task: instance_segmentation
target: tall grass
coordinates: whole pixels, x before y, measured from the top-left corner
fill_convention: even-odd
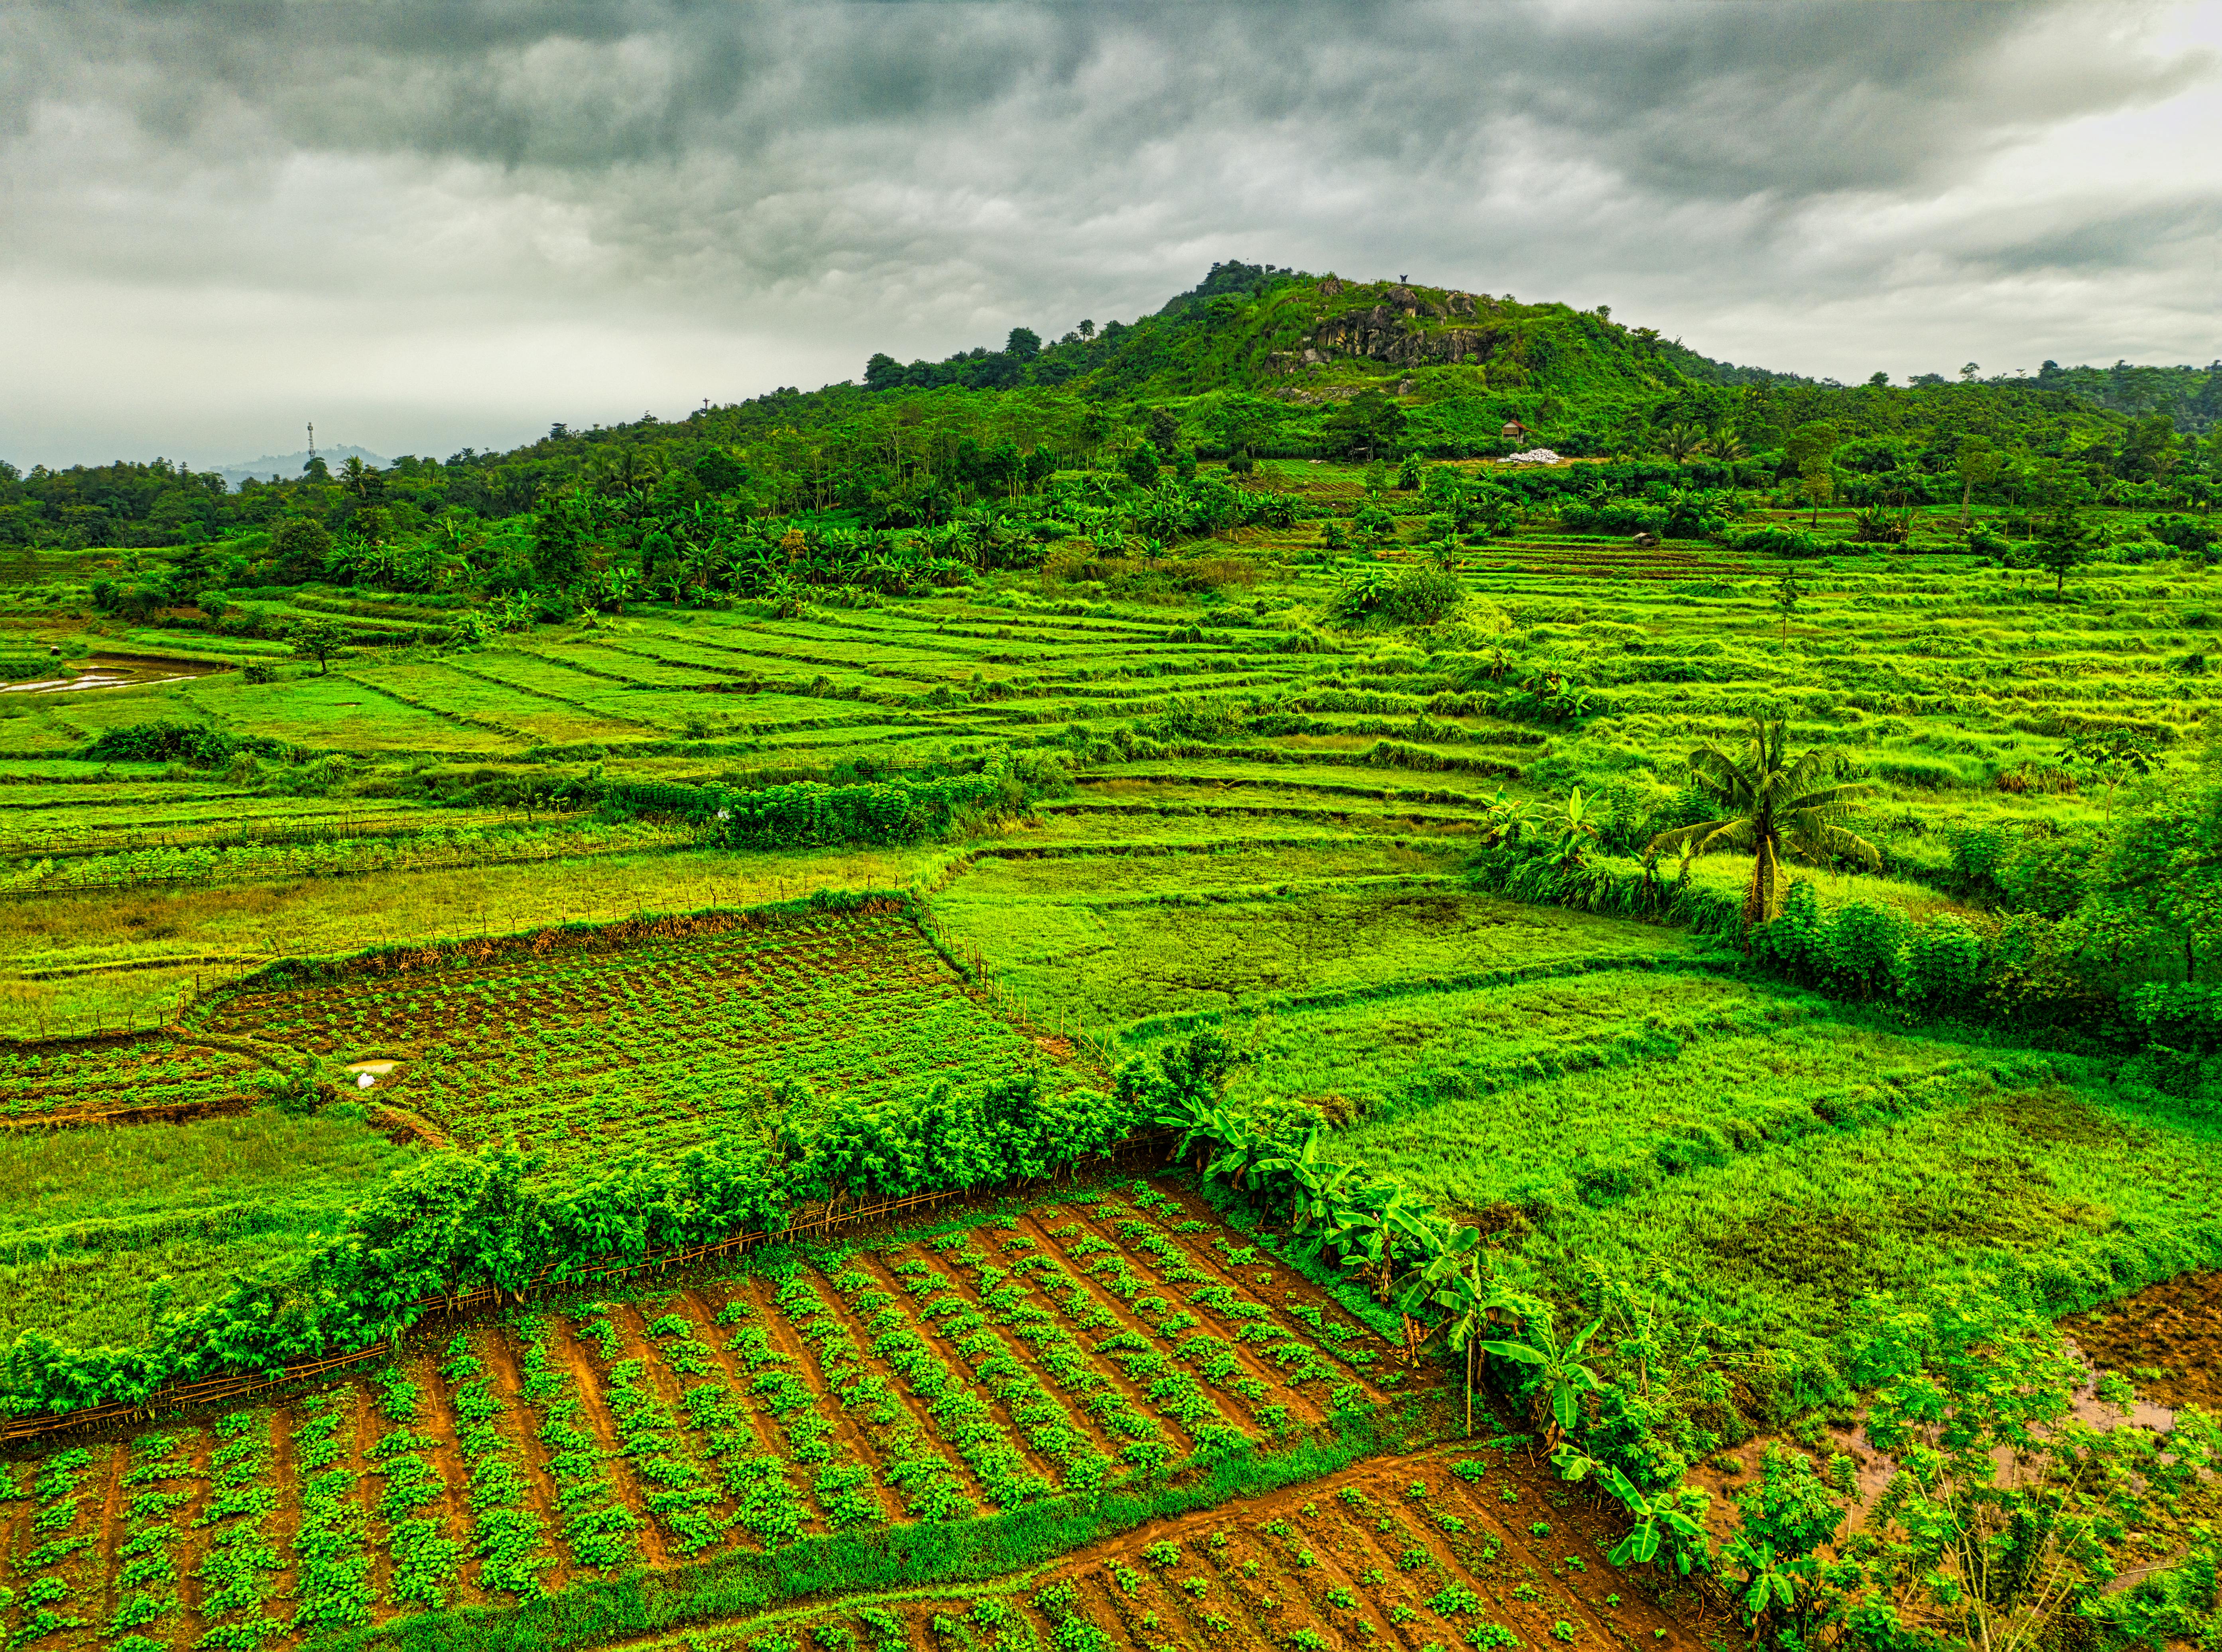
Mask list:
[[[0,1259],[20,1259],[26,1243],[64,1242],[75,1229],[158,1228],[186,1212],[214,1209],[310,1209],[337,1207],[408,1160],[411,1153],[380,1135],[353,1109],[297,1119],[267,1109],[243,1115],[166,1124],[0,1133]]]
[[[1905,1099],[1922,1102],[1861,1129],[1816,1131],[1654,1179],[1629,1197],[1599,1203],[1560,1197],[1531,1206],[1530,1257],[1576,1290],[1584,1275],[1658,1280],[1682,1322],[1716,1326],[1716,1346],[1736,1352],[1766,1411],[1780,1417],[1843,1391],[1839,1333],[1869,1292],[1919,1303],[1991,1291],[2049,1316],[2072,1312],[2194,1269],[2222,1265],[2222,1126],[2106,1084],[2093,1073],[2074,1084],[2015,1079],[1990,1085],[1962,1084],[1924,1097],[1917,1084]]]

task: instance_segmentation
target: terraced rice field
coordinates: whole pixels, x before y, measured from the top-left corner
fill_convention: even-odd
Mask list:
[[[970,762],[1001,747],[1064,757],[1077,786],[1004,834],[1042,845],[1260,846],[1312,838],[1436,845],[1436,867],[1451,864],[1497,796],[1554,801],[1579,783],[1611,820],[1658,806],[1692,738],[1726,732],[1759,699],[1781,702],[1805,737],[1842,747],[1887,794],[1867,828],[1897,871],[1942,872],[1948,826],[2095,817],[2100,802],[2043,788],[2077,719],[2128,719],[2187,742],[2215,700],[2178,634],[2222,608],[2215,575],[2192,564],[2099,565],[2077,573],[2078,600],[2051,605],[2036,577],[1920,541],[1922,554],[1849,552],[1793,564],[1679,539],[1660,545],[1559,531],[1540,515],[1509,536],[1455,549],[1466,612],[1430,634],[1335,628],[1333,605],[1352,580],[1417,564],[1418,496],[1391,491],[1401,538],[1374,551],[1328,552],[1312,518],[1285,531],[1240,528],[1158,562],[1093,560],[1065,576],[995,574],[966,588],[776,616],[760,605],[689,611],[649,604],[574,630],[540,629],[436,658],[363,650],[323,675],[256,687],[232,670],[0,718],[0,762],[13,765],[0,838],[0,894],[16,889],[24,936],[0,971],[0,1030],[19,1036],[153,1024],[173,1015],[185,970],[210,983],[285,954],[671,908],[674,895],[708,894],[686,832],[592,832],[514,807],[530,788],[599,765],[608,776],[744,786]],[[162,764],[91,771],[62,757],[105,728],[161,719],[302,744],[379,778],[377,796],[298,798]],[[1353,467],[1276,463],[1271,474],[1304,512],[1343,511],[1362,490]],[[1535,672],[1570,675],[1591,705],[1571,722],[1507,703]],[[252,854],[191,865],[158,851],[259,844],[291,832],[330,839],[313,855]],[[299,594],[405,629],[436,620],[409,598]],[[755,884],[749,863],[719,892],[757,901],[832,880],[800,865]],[[121,856],[51,931],[29,905],[75,887],[92,856]],[[363,871],[392,879],[406,920],[348,899],[338,885]],[[938,857],[906,849],[883,858],[889,883],[938,876]],[[1786,570],[1806,590],[1786,627],[1773,598]],[[181,873],[207,887],[259,893],[194,903],[179,894]],[[411,821],[446,837],[392,846]],[[459,805],[427,811],[418,792]]]
[[[466,1604],[530,1600],[584,1580],[857,1530],[974,1519],[1164,1477],[1231,1452],[1285,1443],[1401,1395],[1411,1380],[1380,1336],[1176,1190],[1144,1182],[1084,1192],[871,1245],[761,1253],[719,1274],[519,1309],[499,1319],[423,1335],[389,1367],[276,1404],[168,1422],[90,1443],[48,1442],[9,1463],[0,1515],[0,1582],[10,1644],[138,1649],[292,1645],[327,1631]]]

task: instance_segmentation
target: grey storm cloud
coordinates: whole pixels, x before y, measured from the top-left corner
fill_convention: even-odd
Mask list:
[[[341,438],[391,450],[515,438],[555,418],[615,417],[853,374],[871,349],[915,355],[1150,308],[1224,256],[1427,279],[1615,308],[1717,355],[1823,373],[2090,353],[2210,353],[2221,200],[2213,8],[2018,4],[986,5],[479,4],[18,4],[0,14],[0,298],[20,319],[0,358],[19,392],[0,412],[0,452],[60,460],[160,446],[209,459],[280,443],[311,405],[356,422]],[[2111,323],[2093,326],[2092,296],[2112,286]]]

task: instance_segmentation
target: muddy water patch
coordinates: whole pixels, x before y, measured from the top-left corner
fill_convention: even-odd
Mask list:
[[[0,694],[53,694],[76,693],[178,682],[222,673],[233,668],[211,663],[148,656],[95,654],[81,665],[58,665],[55,675],[33,681],[0,684]]]

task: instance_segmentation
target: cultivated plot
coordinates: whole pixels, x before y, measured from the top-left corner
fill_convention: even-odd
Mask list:
[[[775,1115],[806,1115],[819,1100],[839,1093],[867,1105],[946,1081],[961,1086],[1048,1065],[1044,1047],[985,1008],[907,914],[890,910],[791,918],[656,937],[606,951],[508,946],[480,960],[424,958],[423,967],[226,994],[187,1021],[196,1031],[334,1058],[392,1059],[400,1065],[384,1094],[470,1146],[511,1140],[570,1153],[684,1148],[719,1134],[757,1134]]]
[[[293,1644],[321,1632],[461,1604],[516,1604],[589,1578],[858,1530],[981,1518],[1164,1476],[1234,1451],[1268,1450],[1386,1403],[1410,1381],[1383,1338],[1178,1192],[1146,1182],[1100,1189],[876,1244],[770,1253],[683,1287],[644,1284],[604,1298],[549,1304],[423,1339],[392,1366],[292,1402],[153,1429],[94,1445],[52,1445],[13,1465],[0,1515],[0,1585],[14,1592],[5,1624],[16,1643],[103,1644],[138,1635],[143,1649]]]

